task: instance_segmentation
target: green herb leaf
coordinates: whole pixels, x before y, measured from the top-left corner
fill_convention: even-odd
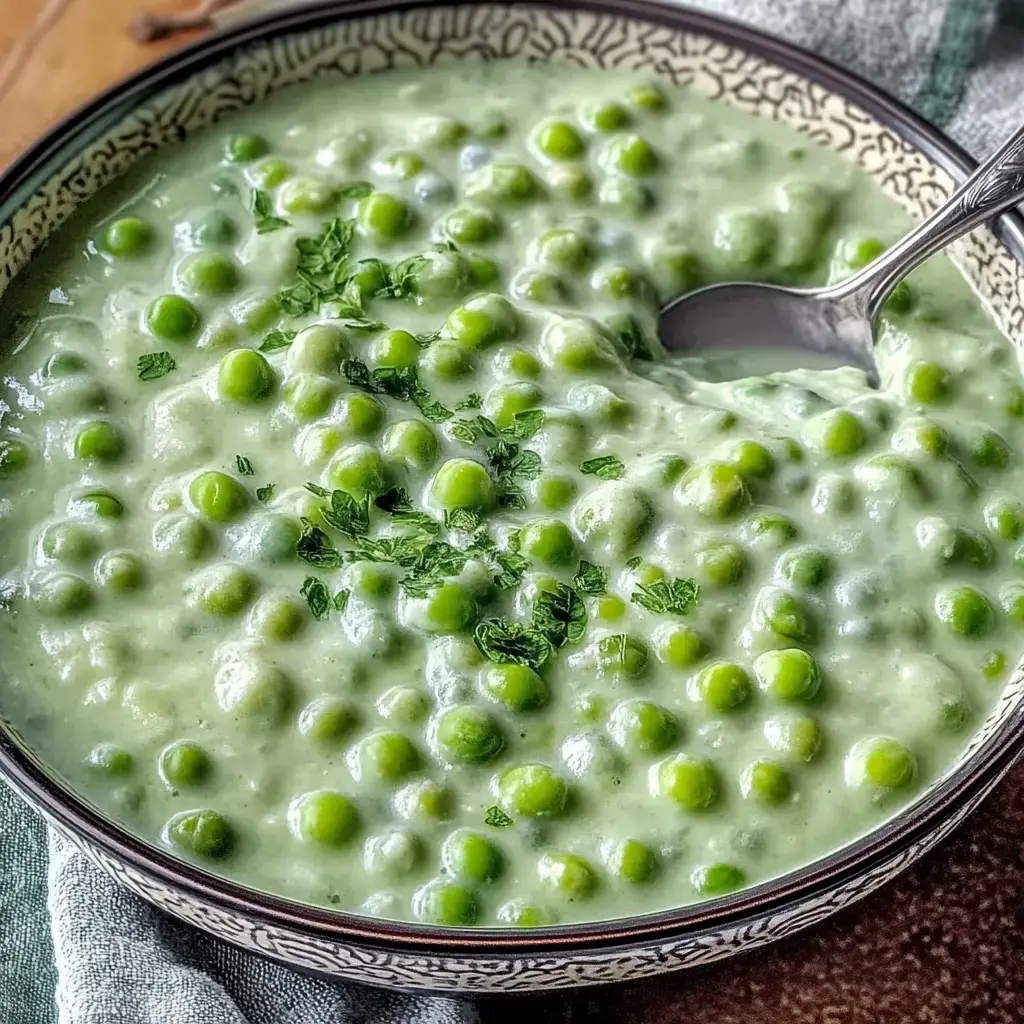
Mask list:
[[[304,517],[301,520],[301,533],[296,545],[296,555],[310,564],[320,568],[336,568],[343,564],[343,557],[331,544],[330,539],[324,531]]]
[[[488,618],[478,623],[474,631],[474,642],[483,655],[497,664],[512,663],[521,664],[538,670],[552,653],[552,645],[541,632],[530,627],[526,627],[505,618]]]
[[[347,289],[347,260],[354,236],[355,221],[335,218],[323,225],[320,235],[301,237],[294,241],[298,256],[296,275],[298,283],[279,292],[279,300],[283,311],[290,317],[319,312],[321,303],[329,301],[343,302],[347,308],[345,312],[338,311],[338,316],[362,316],[361,298],[357,290]]]
[[[641,556],[633,556],[625,562],[625,566],[630,569],[635,569],[641,564],[643,560]]]
[[[650,361],[652,357],[651,349],[640,323],[634,316],[627,314],[614,317],[608,323],[609,328],[619,341],[628,356],[635,359]]]
[[[608,569],[581,559],[577,571],[573,578],[573,584],[579,592],[595,596],[603,595],[606,591],[609,577]]]
[[[513,551],[495,551],[492,558],[501,571],[494,576],[494,583],[498,588],[507,590],[516,588],[522,581],[524,575],[530,564],[526,558]]]
[[[350,385],[372,393],[377,392],[371,380],[369,368],[359,359],[344,359],[341,364],[341,372]]]
[[[251,476],[255,475],[255,471],[250,460],[242,455],[236,455],[236,469],[239,474],[245,476]]]
[[[270,500],[275,489],[275,484],[270,483],[266,485],[256,488],[255,495],[258,501],[262,502],[266,502]]]
[[[374,499],[376,507],[389,514],[397,522],[407,523],[430,533],[437,533],[439,525],[436,519],[427,513],[417,510],[413,505],[407,491],[399,486],[391,489]]]
[[[466,398],[458,402],[454,407],[456,411],[480,409],[482,406],[482,397],[476,392],[468,394]]]
[[[573,588],[559,582],[555,591],[540,590],[533,605],[532,626],[544,635],[554,648],[561,647],[568,643],[576,643],[585,635],[588,617],[585,604]]]
[[[375,188],[372,183],[364,181],[357,181],[340,186],[337,191],[337,198],[342,199],[357,200],[363,198],[373,192]]]
[[[613,454],[584,461],[579,467],[580,472],[585,475],[594,475],[604,480],[618,480],[625,474],[625,467],[619,458]]]
[[[274,215],[272,203],[269,194],[265,191],[258,189],[253,189],[250,198],[250,210],[254,218],[257,234],[264,234],[269,233],[289,225],[289,221]]]
[[[169,352],[163,351],[162,352],[148,353],[142,355],[137,359],[136,367],[138,379],[142,381],[150,381],[158,379],[170,373],[176,369],[176,363]]]
[[[699,587],[696,581],[690,578],[675,578],[670,581],[662,579],[648,585],[638,584],[638,589],[631,594],[631,602],[640,606],[655,614],[669,614],[685,616],[696,602],[699,594]]]
[[[524,511],[528,508],[528,502],[526,497],[522,490],[517,486],[513,484],[506,483],[505,488],[502,493],[498,495],[497,500],[499,506],[510,509]]]
[[[352,317],[352,318],[340,320],[340,326],[353,332],[370,333],[380,332],[387,329],[388,325],[385,322],[377,320],[371,320],[364,317]]]
[[[326,498],[329,497],[331,492],[326,488],[311,482],[308,482],[304,485],[306,490],[315,495],[322,498]]]
[[[452,418],[453,412],[441,403],[432,399],[428,392],[421,388],[413,393],[412,400],[419,410],[422,416],[430,422],[435,423],[444,422]]]
[[[476,443],[480,435],[473,421],[466,419],[459,419],[452,424],[450,430],[452,438],[466,445],[472,445]]]
[[[442,331],[438,330],[433,332],[419,333],[415,334],[414,337],[418,345],[422,348],[427,348],[442,337]]]
[[[284,331],[278,330],[273,330],[268,333],[259,347],[259,351],[264,352],[272,352],[288,348],[291,344],[297,333],[293,330]]]
[[[359,501],[347,492],[336,488],[330,494],[330,507],[321,509],[321,515],[326,525],[352,538],[365,536],[369,529],[369,517],[368,500]]]
[[[446,509],[444,513],[444,525],[446,529],[471,533],[477,530],[482,522],[482,514],[480,510],[472,508],[457,508],[455,509]]]
[[[502,430],[502,434],[521,440],[528,440],[542,427],[546,420],[546,413],[542,410],[536,409],[519,412],[514,415],[512,424]]]
[[[347,606],[350,595],[350,590],[340,590],[333,596],[333,602],[335,609],[339,612],[344,612]]]
[[[512,826],[515,823],[513,819],[499,807],[495,805],[488,808],[484,818],[484,824],[496,828],[504,828]]]
[[[305,598],[315,621],[328,618],[331,606],[331,598],[327,587],[322,580],[314,576],[306,577],[299,594]]]
[[[388,537],[376,539],[361,539],[356,549],[346,553],[347,560],[354,562],[366,561],[396,564],[404,568],[412,568],[419,565],[427,539],[422,535],[414,536]]]

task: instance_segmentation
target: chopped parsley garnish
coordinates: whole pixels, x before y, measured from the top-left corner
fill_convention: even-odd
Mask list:
[[[556,591],[541,590],[535,599],[532,617],[532,627],[542,633],[553,647],[561,647],[568,643],[578,642],[583,636],[586,630],[588,616],[585,605],[575,590],[564,583],[558,583]]]
[[[269,195],[266,191],[253,188],[250,199],[250,210],[254,218],[257,234],[265,234],[289,226],[289,221],[274,215],[272,203]]]
[[[241,475],[246,476],[251,476],[255,475],[255,471],[250,460],[242,455],[236,455],[235,459],[237,472]]]
[[[472,410],[480,409],[482,406],[482,397],[476,392],[468,394],[466,398],[458,402],[454,407],[455,411]]]
[[[270,483],[266,485],[256,488],[255,495],[258,501],[262,502],[266,502],[270,500],[275,489],[275,484]]]
[[[352,538],[365,536],[369,529],[369,518],[368,501],[358,501],[346,491],[335,489],[330,494],[330,506],[321,509],[321,515],[326,525]]]
[[[333,605],[338,612],[344,612],[347,606],[350,594],[349,590],[340,590],[333,596]]]
[[[421,536],[387,537],[376,539],[362,539],[357,548],[347,553],[348,561],[364,561],[392,563],[404,568],[412,568],[419,563],[426,543],[426,537]]]
[[[658,580],[649,585],[638,584],[638,589],[631,594],[631,602],[638,605],[655,614],[669,614],[685,616],[696,602],[699,594],[699,587],[696,581],[690,578],[677,578],[670,581],[664,579]]]
[[[529,561],[523,556],[513,551],[493,551],[492,557],[499,567],[501,571],[494,576],[494,584],[500,589],[513,589],[521,583],[525,572],[529,567]]]
[[[290,347],[297,333],[293,330],[284,331],[278,330],[273,330],[266,335],[263,342],[259,347],[259,351],[264,352],[273,352]]]
[[[499,807],[495,805],[488,808],[484,818],[484,823],[490,827],[499,828],[505,828],[513,825],[514,821],[510,816]]]
[[[625,566],[630,569],[635,569],[641,564],[643,560],[641,556],[634,556],[626,561]]]
[[[364,181],[357,181],[343,185],[338,188],[336,193],[338,198],[344,200],[356,200],[361,199],[373,192],[375,187],[372,183]]]
[[[424,512],[417,510],[413,505],[407,491],[400,487],[394,487],[376,498],[374,503],[376,507],[387,513],[397,522],[405,523],[419,528],[430,533],[436,533],[439,528],[439,524],[435,518]]]
[[[504,618],[488,618],[479,622],[474,631],[474,641],[480,652],[491,661],[500,664],[511,663],[525,665],[536,670],[548,659],[553,649],[545,635],[537,629],[525,626]]]
[[[467,561],[466,553],[443,541],[432,541],[423,548],[418,562],[400,584],[405,592],[414,597],[425,597],[429,592],[442,583],[445,577],[457,576],[464,568]]]
[[[501,432],[518,440],[528,440],[541,428],[546,420],[546,413],[542,410],[537,409],[518,412],[514,415],[512,423]]]
[[[327,534],[320,528],[304,517],[301,520],[301,533],[296,545],[296,554],[305,561],[319,568],[336,568],[343,564],[343,556],[333,547]]]
[[[170,373],[176,369],[176,364],[170,353],[166,351],[142,354],[137,360],[136,367],[138,379],[142,381],[150,381],[158,379]]]
[[[577,591],[588,595],[597,596],[603,595],[607,589],[609,575],[607,570],[603,567],[581,559],[577,571],[573,578],[573,583]]]
[[[646,652],[641,646],[641,642],[628,634],[613,634],[601,638],[598,645],[600,656],[609,661],[616,661],[620,664],[625,664],[627,660],[627,652],[632,651],[646,660]]]
[[[474,533],[482,524],[482,515],[479,510],[472,508],[457,508],[455,509],[446,509],[444,513],[444,525],[446,529],[463,532]]]
[[[579,467],[580,472],[585,475],[593,475],[605,480],[618,480],[625,474],[625,467],[619,458],[613,455],[594,458],[584,461]]]
[[[340,318],[345,317],[362,318],[362,297],[355,282],[347,279],[348,256],[354,236],[355,221],[334,218],[324,224],[319,236],[303,236],[295,240],[298,257],[296,273],[298,283],[282,290],[279,295],[282,310],[290,317],[319,312],[321,302],[335,301],[341,304],[335,314]]]
[[[640,360],[650,361],[652,357],[649,343],[639,322],[634,316],[627,314],[614,317],[609,322],[608,326],[618,340],[629,357]]]
[[[453,413],[439,402],[435,401],[421,383],[415,367],[378,367],[371,372],[363,361],[356,359],[344,359],[341,366],[342,373],[351,385],[371,393],[386,394],[400,401],[412,401],[424,417],[431,422],[442,422],[451,418]]]
[[[304,486],[306,490],[315,495],[322,498],[326,498],[330,496],[330,490],[321,486],[308,481]]]
[[[332,603],[328,589],[325,583],[314,575],[306,578],[299,592],[306,600],[314,619],[319,621],[328,617]]]

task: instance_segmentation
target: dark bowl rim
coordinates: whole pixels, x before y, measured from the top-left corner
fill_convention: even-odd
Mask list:
[[[507,956],[593,951],[707,934],[783,911],[859,878],[899,856],[988,792],[1020,754],[1024,735],[1023,702],[998,726],[981,751],[895,818],[821,859],[733,895],[655,913],[612,920],[523,930],[432,927],[380,920],[295,902],[251,889],[183,861],[121,828],[56,778],[0,723],[0,775],[59,828],[129,867],[191,897],[257,920],[332,941],[406,954],[429,953],[499,961]],[[239,50],[276,36],[307,31],[359,17],[405,12],[423,8],[476,6],[475,0],[324,0],[307,6],[252,18],[191,43],[114,84],[51,127],[0,174],[0,228],[38,186],[134,108],[165,89]],[[960,182],[978,163],[941,131],[865,79],[826,59],[744,23],[660,0],[485,0],[482,5],[584,12],[627,17],[708,37],[766,60],[853,102]],[[993,224],[996,235],[1018,262],[1024,264],[1024,216],[1010,211]]]

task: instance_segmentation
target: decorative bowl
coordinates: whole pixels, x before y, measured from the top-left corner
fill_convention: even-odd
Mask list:
[[[53,129],[0,176],[0,292],[73,209],[141,158],[289,85],[329,75],[342,79],[397,68],[466,60],[564,61],[592,68],[638,69],[763,117],[785,122],[865,169],[888,195],[917,217],[932,211],[971,168],[971,159],[930,125],[872,86],[826,61],[747,27],[655,0],[559,0],[553,3],[504,3],[421,0],[338,0],[262,18],[195,44],[112,88]],[[950,767],[897,817],[824,859],[739,893],[675,910],[607,922],[520,930],[444,929],[384,921],[308,906],[261,893],[195,868],[136,838],[75,795],[42,764],[10,725],[0,724],[0,772],[50,822],[120,883],[166,912],[241,948],[325,976],[401,989],[473,994],[520,993],[636,979],[716,961],[789,935],[866,896],[941,841],[977,806],[1013,763],[1024,735],[1024,668],[1018,666],[991,712]],[[955,247],[954,258],[1010,337],[1024,337],[1024,219],[1007,213],[994,230],[979,229]]]

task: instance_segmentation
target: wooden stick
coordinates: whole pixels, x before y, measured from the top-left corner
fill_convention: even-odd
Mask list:
[[[135,18],[132,24],[132,36],[138,43],[148,43],[181,31],[212,27],[212,15],[219,10],[231,6],[240,0],[202,0],[195,8],[182,12],[163,14],[153,13],[143,14]]]

